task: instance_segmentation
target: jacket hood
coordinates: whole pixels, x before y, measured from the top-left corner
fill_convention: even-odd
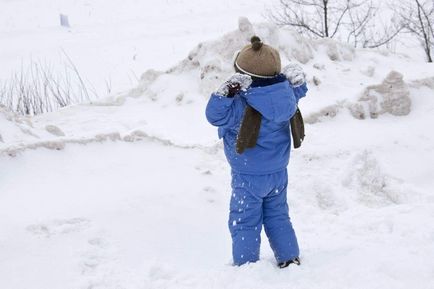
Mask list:
[[[260,112],[263,117],[271,121],[278,122],[288,121],[292,117],[296,110],[296,99],[292,88],[289,81],[282,81],[275,84],[261,87],[252,87],[240,95],[245,99],[248,104],[259,112]]]

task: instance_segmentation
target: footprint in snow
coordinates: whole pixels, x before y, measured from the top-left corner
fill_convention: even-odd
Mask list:
[[[95,272],[101,264],[103,264],[107,258],[106,259],[106,254],[105,250],[108,246],[108,243],[104,239],[100,238],[94,238],[88,240],[88,247],[86,251],[82,255],[82,260],[80,264],[81,269],[81,273],[84,275],[91,274]]]
[[[210,186],[208,186],[203,188],[203,191],[205,194],[207,202],[211,203],[215,203],[216,201],[216,200],[215,196],[217,192],[216,189]]]
[[[83,218],[73,218],[69,219],[57,219],[50,222],[46,223],[35,224],[27,226],[26,230],[32,234],[49,238],[56,235],[61,235],[79,232],[89,227],[90,225],[90,220]]]
[[[119,263],[117,251],[105,238],[96,237],[88,240],[84,251],[82,251],[80,260],[78,264],[82,276],[83,288],[89,289],[92,288],[102,288],[106,289],[111,288],[124,288],[122,285],[122,279],[118,277],[122,275],[117,267]]]

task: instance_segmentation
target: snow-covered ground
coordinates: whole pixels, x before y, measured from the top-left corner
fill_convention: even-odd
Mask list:
[[[0,108],[0,288],[10,289],[105,288],[367,288],[433,288],[434,282],[434,197],[434,68],[418,56],[352,49],[332,41],[308,41],[287,30],[260,23],[263,7],[269,1],[140,1],[136,0],[110,1],[0,0],[0,40],[11,45],[2,45],[0,77],[5,78],[21,60],[27,61],[30,55],[54,62],[64,48],[87,78],[103,91],[105,80],[111,77],[116,93],[89,104],[78,105],[32,118],[19,117]],[[204,110],[209,92],[231,72],[230,60],[234,51],[244,44],[253,32],[281,50],[284,65],[290,60],[300,62],[308,75],[310,92],[299,104],[306,119],[306,140],[301,148],[293,151],[289,167],[289,198],[290,213],[298,236],[302,254],[302,266],[278,270],[264,237],[261,262],[240,267],[231,267],[230,235],[226,226],[230,193],[230,174],[215,129],[206,123]],[[402,74],[404,82],[387,82],[384,87],[398,87],[409,94],[390,105],[406,111],[404,105],[411,101],[408,115],[398,116],[381,107],[381,96],[375,91],[393,69]],[[69,14],[72,29],[58,28],[58,13]],[[243,18],[238,24],[238,16],[248,16],[253,25]]]

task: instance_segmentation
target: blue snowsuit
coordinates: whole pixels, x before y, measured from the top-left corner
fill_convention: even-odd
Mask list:
[[[250,88],[230,98],[213,93],[206,107],[206,115],[209,122],[213,125],[218,127],[219,138],[223,138],[225,155],[232,169],[232,195],[230,203],[229,228],[232,237],[233,259],[235,265],[241,265],[248,262],[254,262],[259,259],[260,241],[260,234],[263,225],[276,259],[279,263],[291,260],[300,255],[297,240],[288,214],[287,195],[288,176],[286,168],[288,164],[291,145],[291,138],[289,121],[295,112],[298,100],[306,94],[307,90],[306,83],[294,89],[284,75],[280,75],[270,80],[257,80],[253,82]],[[237,154],[236,149],[237,137],[247,103],[262,115],[262,121],[257,142],[254,148],[246,149],[243,154]]]

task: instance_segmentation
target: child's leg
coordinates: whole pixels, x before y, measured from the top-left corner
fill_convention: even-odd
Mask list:
[[[262,199],[257,197],[248,191],[245,184],[246,180],[233,175],[232,186],[233,187],[230,205],[230,210],[229,221],[228,223],[232,238],[232,248],[233,260],[235,265],[241,265],[248,262],[255,262],[259,260],[260,242],[260,235],[262,227]]]
[[[294,259],[295,257],[299,257],[299,249],[297,239],[288,214],[287,195],[287,173],[286,170],[284,172],[275,174],[277,187],[263,199],[263,219],[264,227],[272,249],[278,262],[279,263]]]

